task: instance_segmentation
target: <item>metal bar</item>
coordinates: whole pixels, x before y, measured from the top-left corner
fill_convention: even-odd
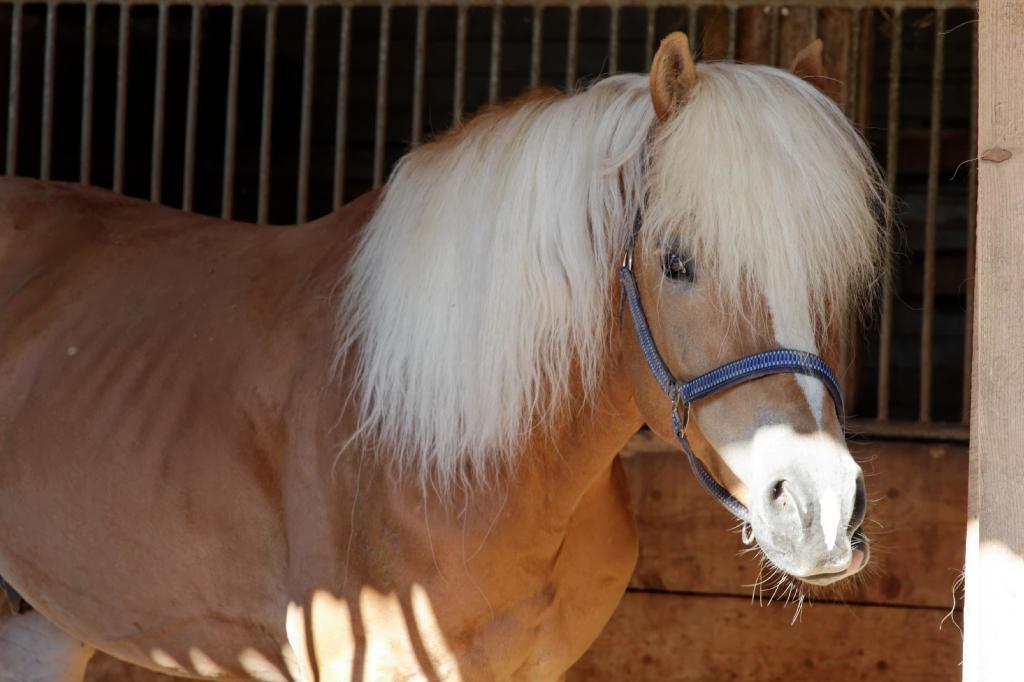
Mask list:
[[[942,122],[942,80],[944,63],[945,11],[941,8],[935,11],[935,18],[930,131],[929,140],[929,153],[924,241],[924,263],[919,394],[919,421],[931,420],[931,401],[933,371],[933,343],[936,243],[939,159]]]
[[[848,9],[859,7],[900,8],[952,9],[956,8],[977,9],[977,0],[828,0],[827,6]],[[313,0],[255,0],[251,5],[260,7],[276,4],[280,6],[302,6],[313,4],[317,6],[370,7],[379,7],[381,0]],[[730,4],[740,7],[772,7],[801,8],[822,6],[822,0],[730,0]],[[494,0],[425,0],[429,7],[451,7],[458,3],[474,6],[491,7]],[[204,6],[224,6],[224,0],[165,0],[171,5],[190,5],[196,2]],[[539,0],[503,0],[506,6],[534,7]],[[575,0],[579,5],[587,7],[607,7],[608,0]],[[645,7],[651,0],[621,0],[622,6]],[[153,6],[157,0],[124,0],[127,5]],[[104,4],[104,0],[82,0],[83,3]],[[714,4],[714,0],[702,0],[709,6]],[[17,2],[26,2],[29,0],[13,0]]]
[[[567,91],[571,92],[575,88],[577,72],[576,66],[577,62],[579,18],[579,4],[572,4],[569,8],[569,19],[567,43],[566,66],[566,75],[565,86]]]
[[[869,437],[901,439],[951,441],[967,443],[970,431],[966,425],[953,422],[935,422],[895,421],[860,419],[849,419],[846,423],[847,437]]]
[[[83,67],[82,84],[82,116],[80,130],[80,156],[79,181],[84,184],[88,184],[91,179],[92,131],[94,82],[95,22],[96,7],[93,3],[85,6],[85,20],[82,61]]]
[[[809,27],[810,37],[812,41],[819,37],[819,6],[812,6],[810,9],[810,16]]]
[[[306,11],[303,62],[303,76],[301,102],[300,143],[296,215],[296,223],[303,223],[307,220],[309,185],[309,174],[311,139],[312,97],[314,75],[316,6],[308,5]]]
[[[334,176],[333,198],[333,207],[337,209],[344,204],[345,165],[345,147],[347,139],[347,116],[350,57],[352,12],[350,6],[342,7],[338,64],[338,83],[336,107]]]
[[[113,162],[113,190],[119,193],[123,192],[124,176],[127,94],[127,85],[129,50],[130,5],[122,1],[119,12],[117,77],[116,90],[115,129],[114,157]]]
[[[5,169],[6,175],[15,175],[17,171],[16,165],[17,157],[17,145],[19,121],[20,87],[21,46],[22,38],[22,3],[16,3],[12,9],[10,53],[8,111]]]
[[[655,38],[657,8],[650,4],[646,9],[646,14],[644,63],[645,67],[649,67],[653,58],[653,49]],[[693,36],[688,36],[691,41]]]
[[[968,174],[967,196],[966,243],[966,307],[964,331],[963,376],[961,414],[961,421],[966,425],[970,420],[973,353],[975,264],[977,197],[977,160],[971,162]],[[973,23],[972,31],[971,102],[969,120],[969,150],[972,155],[977,155],[978,65],[978,38],[977,23]]]
[[[390,4],[383,4],[381,10],[380,31],[379,35],[375,127],[373,167],[373,187],[379,187],[383,184],[384,174],[386,131],[388,67],[390,24]]]
[[[889,211],[894,210],[894,202],[898,165],[899,119],[899,104],[902,40],[902,7],[898,6],[893,13],[890,51],[886,159],[886,172],[890,202]],[[892,344],[893,291],[892,264],[888,264],[883,270],[882,278],[879,359],[877,393],[877,418],[883,420],[889,417]],[[893,245],[893,234],[888,234],[890,253]]]
[[[612,3],[609,8],[610,13],[609,24],[609,43],[608,47],[609,61],[609,73],[614,74],[618,72],[619,68],[619,28],[620,18],[619,7],[617,3]]]
[[[49,180],[51,175],[52,151],[53,102],[55,47],[55,38],[57,7],[56,3],[52,1],[46,4],[46,17],[42,106],[41,136],[40,149],[40,179]]]
[[[153,112],[150,189],[150,200],[158,203],[161,199],[164,135],[164,111],[166,88],[168,13],[168,6],[165,1],[159,5],[158,18],[154,96],[154,108]]]
[[[857,311],[852,309],[845,315],[840,341],[840,369],[852,379],[842,382],[844,403],[848,410],[854,410],[856,402],[856,387],[859,374],[856,359],[856,342],[859,323]],[[847,51],[847,66],[849,77],[846,88],[845,107],[847,117],[853,119],[856,111],[857,97],[859,91],[860,27],[861,16],[859,8],[852,11],[850,35],[850,41]]]
[[[697,31],[699,10],[699,5],[692,1],[688,7],[687,35],[690,43],[691,52],[700,53],[702,49],[703,42],[698,35]]]
[[[276,31],[277,5],[269,4],[266,10],[264,45],[263,83],[259,167],[258,190],[257,223],[267,224],[269,214],[270,168],[271,159],[274,76],[276,45]]]
[[[736,55],[738,25],[738,11],[736,6],[730,5],[728,8],[728,33],[726,59],[730,60],[734,60]]]
[[[191,8],[189,68],[187,99],[186,126],[183,177],[183,197],[182,206],[184,210],[191,211],[194,203],[195,165],[198,88],[204,9],[195,3]]]
[[[531,36],[530,86],[530,88],[538,87],[540,81],[541,69],[543,18],[544,6],[540,4],[533,6]]]
[[[413,91],[411,140],[414,146],[420,142],[422,131],[422,123],[426,50],[426,30],[427,8],[425,4],[417,5]]]
[[[457,8],[456,33],[456,45],[454,79],[453,106],[453,123],[458,124],[461,120],[464,108],[465,86],[466,54],[467,14],[467,5],[459,4]]]
[[[496,102],[499,96],[499,92],[501,72],[501,63],[503,32],[503,14],[500,0],[494,3],[492,10],[491,46],[489,77],[488,102],[492,103]]]
[[[240,42],[242,11],[242,5],[237,3],[232,6],[232,16],[226,113],[225,118],[225,136],[222,187],[221,217],[229,221],[233,216],[233,204],[236,149],[236,131],[240,54]]]
[[[847,87],[846,108],[847,115],[857,126],[859,122],[856,119],[859,93],[860,89],[860,57],[861,27],[862,19],[861,8],[856,8],[851,11],[850,43],[848,51],[848,63],[849,83]]]
[[[778,66],[780,54],[780,22],[781,24],[780,8],[776,7],[769,8],[769,64]]]

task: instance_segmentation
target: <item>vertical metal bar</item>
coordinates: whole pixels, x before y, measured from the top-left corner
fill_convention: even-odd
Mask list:
[[[609,6],[610,13],[609,24],[609,43],[608,47],[609,59],[609,73],[614,74],[618,72],[619,68],[618,64],[619,60],[619,35],[620,9],[618,3],[616,2]]]
[[[91,179],[91,156],[94,81],[95,21],[96,5],[88,2],[85,6],[85,20],[82,61],[83,67],[82,84],[82,116],[80,130],[80,158],[79,181],[83,184],[88,184]]]
[[[848,50],[848,65],[849,81],[847,86],[846,111],[848,118],[854,121],[855,126],[860,124],[856,119],[858,108],[858,101],[860,89],[860,61],[862,10],[859,6],[851,10],[850,43]]]
[[[851,309],[845,316],[842,322],[840,342],[840,370],[847,378],[842,383],[844,403],[850,412],[855,409],[857,379],[858,375],[856,361],[856,344],[858,325],[857,310]],[[851,10],[851,22],[850,41],[847,51],[847,67],[849,76],[844,100],[844,104],[847,117],[852,119],[857,111],[856,102],[859,89],[859,75],[860,7]]]
[[[347,117],[351,35],[351,19],[352,13],[350,5],[344,5],[342,9],[338,63],[338,82],[336,109],[333,205],[335,209],[339,208],[344,202],[345,164],[345,147],[347,139]]]
[[[890,202],[889,210],[894,210],[894,200],[898,167],[899,120],[900,108],[900,85],[902,46],[902,6],[896,6],[893,10],[890,52],[886,157],[886,172]],[[892,264],[883,269],[882,286],[882,301],[877,392],[877,419],[884,420],[889,418],[892,343],[893,291],[893,281]],[[888,239],[891,252],[893,235],[889,234]]]
[[[182,206],[184,210],[191,211],[194,203],[194,184],[196,135],[199,68],[204,10],[198,3],[194,3],[191,7],[190,43],[186,121],[183,179],[183,197]]]
[[[691,2],[688,7],[687,34],[689,40],[691,51],[696,54],[700,54],[703,41],[699,39],[697,32],[698,26],[699,5],[695,2]]]
[[[541,55],[543,23],[543,17],[544,5],[538,4],[533,6],[531,39],[530,87],[534,88],[538,86],[540,82],[541,70]]]
[[[575,88],[576,82],[576,70],[578,39],[579,13],[579,4],[572,4],[569,8],[569,18],[566,61],[566,77],[565,84],[566,90],[571,92]]]
[[[373,170],[373,188],[383,185],[384,173],[386,133],[388,67],[390,25],[390,4],[383,4],[381,8],[381,19],[380,24],[377,79],[376,106]]]
[[[126,2],[120,2],[118,34],[118,51],[115,118],[115,135],[113,167],[113,190],[119,193],[123,191],[124,179],[127,93],[127,81],[128,73],[130,16],[131,6]]]
[[[657,8],[652,5],[648,5],[646,9],[645,43],[644,62],[645,68],[649,68],[653,58],[653,49],[655,38]],[[687,37],[692,41],[692,36]]]
[[[275,54],[276,50],[276,30],[277,4],[268,4],[266,11],[264,45],[263,88],[259,166],[257,220],[258,224],[267,224],[269,215],[270,167],[271,157]]]
[[[152,127],[153,132],[151,156],[150,197],[151,201],[159,202],[161,198],[164,136],[164,110],[166,89],[168,14],[168,5],[166,1],[159,3],[158,18],[154,96],[153,122]]]
[[[57,6],[52,0],[46,4],[46,16],[44,65],[40,154],[40,177],[44,180],[50,179],[51,174],[52,148],[53,106],[55,48],[55,37]]]
[[[734,60],[736,55],[737,36],[738,28],[738,12],[735,5],[728,6],[728,37],[726,58],[729,60]]]
[[[225,138],[222,185],[221,217],[226,220],[233,218],[233,204],[236,151],[236,128],[239,75],[242,5],[237,3],[232,6],[232,16],[227,97],[224,134]]]
[[[933,342],[935,283],[935,272],[937,228],[938,179],[942,114],[942,82],[944,63],[945,11],[942,6],[935,9],[934,47],[933,58],[931,111],[924,247],[924,263],[919,394],[919,421],[930,421],[933,371]]]
[[[496,102],[499,96],[501,69],[501,61],[503,34],[503,14],[501,2],[497,0],[492,7],[491,46],[489,80],[488,101],[492,103]]]
[[[22,40],[22,4],[18,1],[12,9],[9,76],[8,113],[5,170],[8,175],[16,175],[18,131],[19,123],[21,46]]]
[[[422,131],[422,124],[426,47],[426,23],[428,7],[424,4],[417,5],[413,91],[412,116],[412,129],[411,134],[412,144],[416,145],[420,142]]]
[[[307,221],[311,137],[312,99],[314,72],[314,58],[316,5],[307,4],[306,11],[303,63],[303,76],[301,102],[300,143],[296,215],[296,222],[303,223]]]
[[[977,195],[977,160],[970,164],[967,189],[966,252],[967,265],[966,270],[966,307],[964,331],[963,376],[961,411],[961,421],[968,424],[970,420],[973,347],[973,331],[976,231]],[[973,23],[972,31],[971,102],[969,120],[969,148],[971,156],[977,156],[978,65],[978,38],[977,23]]]
[[[819,37],[819,7],[815,6],[811,6],[809,9],[810,13],[809,30],[811,41]]]
[[[769,22],[769,64],[773,65],[777,65],[779,60],[780,31],[780,8],[776,6],[770,7]]]
[[[453,122],[457,124],[461,121],[464,107],[465,76],[466,64],[466,49],[467,17],[468,9],[465,4],[459,4],[457,8],[456,31],[456,46],[454,76],[453,111]]]

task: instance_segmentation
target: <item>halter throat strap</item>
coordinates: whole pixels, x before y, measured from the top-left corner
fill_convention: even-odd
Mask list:
[[[831,397],[841,422],[844,414],[841,389],[834,372],[822,358],[809,352],[785,348],[771,349],[752,354],[727,363],[687,381],[677,379],[667,365],[658,350],[644,312],[633,270],[633,253],[642,218],[638,211],[620,270],[620,280],[623,294],[628,304],[635,332],[649,369],[671,404],[674,436],[687,456],[694,475],[705,490],[735,516],[746,523],[750,520],[749,510],[715,479],[693,452],[685,433],[692,403],[739,384],[773,374],[790,373],[813,377],[823,382]]]

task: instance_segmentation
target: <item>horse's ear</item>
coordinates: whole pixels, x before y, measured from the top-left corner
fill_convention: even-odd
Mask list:
[[[793,74],[821,88],[825,72],[822,58],[823,44],[821,39],[816,39],[797,53],[790,68]]]
[[[679,32],[673,32],[661,41],[659,48],[653,59],[650,72],[650,89],[654,109],[659,119],[665,120],[688,100],[697,84],[697,76],[696,67],[691,53],[687,36]]]

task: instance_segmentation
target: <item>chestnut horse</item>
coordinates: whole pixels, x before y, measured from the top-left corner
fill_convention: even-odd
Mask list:
[[[867,563],[861,472],[845,446],[836,400],[822,376],[778,372],[696,401],[663,395],[652,356],[674,377],[692,377],[755,352],[784,347],[837,360],[837,320],[864,301],[884,263],[885,198],[869,151],[842,113],[805,78],[821,75],[820,42],[802,52],[793,71],[727,63],[695,65],[685,36],[673,33],[659,48],[649,76],[613,76],[574,94],[540,93],[494,108],[405,156],[384,187],[311,224],[275,229],[214,220],[79,186],[7,178],[0,187],[0,572],[33,610],[6,619],[0,630],[0,679],[77,680],[95,649],[151,669],[186,677],[271,680],[426,679],[559,679],[596,638],[621,599],[637,558],[637,535],[618,453],[643,422],[671,443],[688,439],[709,485],[742,510],[746,533],[773,566],[797,582],[825,584],[856,573]],[[684,399],[690,423],[677,423]],[[650,345],[637,324],[644,312]]]

